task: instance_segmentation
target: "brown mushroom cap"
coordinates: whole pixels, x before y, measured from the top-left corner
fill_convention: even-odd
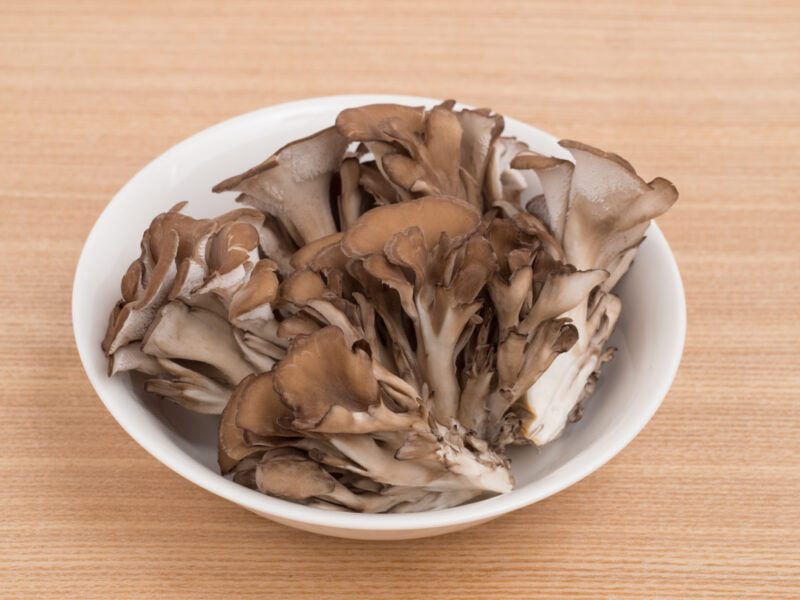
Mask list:
[[[381,205],[396,203],[404,199],[400,192],[383,175],[374,163],[362,163],[360,169],[359,185],[367,192],[373,196],[376,204]]]
[[[305,314],[299,313],[282,320],[279,325],[277,332],[279,337],[283,339],[290,340],[303,335],[309,335],[320,328],[319,323]]]
[[[462,129],[457,116],[449,109],[439,106],[432,109],[428,114],[426,121],[425,145],[430,166],[437,177],[437,188],[440,194],[462,197],[466,200],[463,194],[463,187],[460,176],[461,162]]]
[[[281,401],[273,386],[274,373],[270,372],[247,377],[239,385],[239,403],[236,415],[236,423],[238,427],[263,437],[297,437],[297,433],[285,427],[292,420],[292,412]]]
[[[307,336],[295,339],[286,358],[275,368],[274,387],[294,413],[293,428],[324,433],[370,433],[405,430],[420,422],[421,416],[418,412],[397,413],[390,410],[382,403],[379,383],[374,374],[372,361],[367,353],[358,348],[351,349],[342,330],[334,326],[327,326]]]
[[[427,250],[431,250],[436,245],[443,233],[452,238],[460,238],[474,231],[480,225],[480,213],[464,201],[450,197],[436,197],[430,196],[415,200],[376,208],[364,214],[345,235],[342,241],[342,248],[346,255],[353,257],[362,257],[382,250],[387,241],[396,233],[415,226],[420,228],[423,234]]]
[[[397,137],[397,132],[422,132],[424,123],[425,113],[424,107],[411,107],[394,104],[374,104],[356,108],[346,109],[340,112],[336,120],[336,127],[343,136],[352,141],[374,141],[393,142]]]
[[[167,300],[171,287],[175,279],[176,270],[175,261],[179,245],[179,236],[174,230],[170,230],[161,237],[157,250],[158,258],[154,268],[149,274],[147,284],[141,296],[135,300],[124,305],[109,326],[103,344],[103,348],[107,354],[113,354],[118,348],[131,342],[141,339],[147,330],[161,305]]]
[[[144,269],[140,258],[133,261],[124,275],[121,281],[121,291],[122,299],[125,303],[134,301],[143,291],[143,284],[142,280],[144,273]]]
[[[232,471],[240,461],[255,454],[263,452],[264,448],[254,447],[247,443],[242,429],[237,426],[236,421],[242,390],[241,386],[237,386],[222,413],[218,431],[218,463],[223,475]]]
[[[291,259],[291,263],[294,269],[303,269],[310,268],[317,257],[325,251],[339,244],[344,236],[340,231],[323,237],[305,245],[292,255]]]
[[[234,322],[240,317],[274,301],[277,296],[279,285],[278,278],[275,272],[277,265],[268,259],[263,259],[256,264],[247,282],[235,293],[229,305],[228,319]]]
[[[606,152],[578,142],[563,139],[559,144],[569,150],[575,159],[575,167],[571,182],[569,211],[566,221],[564,243],[567,259],[579,269],[607,268],[612,260],[622,251],[636,244],[641,238],[650,220],[664,213],[677,200],[678,194],[674,186],[665,179],[657,178],[648,183],[642,179],[628,162],[615,154]]]
[[[259,242],[264,255],[277,263],[281,274],[286,275],[290,274],[293,269],[290,263],[291,256],[296,252],[297,247],[287,232],[281,225],[278,219],[270,215],[262,213],[264,217],[263,225],[259,229]]]
[[[412,195],[444,195],[467,199],[461,177],[463,172],[460,164],[462,131],[458,118],[447,105],[440,105],[430,110],[425,116],[423,132],[419,132],[392,120],[388,137],[393,138],[403,150],[393,147],[380,146],[376,148],[374,143],[368,145],[375,155],[378,168],[399,190],[408,192]]]
[[[257,229],[264,223],[265,217],[264,213],[253,208],[238,208],[227,212],[213,219],[220,227],[233,222],[248,224]]]
[[[330,204],[330,184],[332,174],[338,170],[349,142],[332,127],[284,146],[264,162],[241,174],[225,180],[214,186],[213,191],[218,192],[234,190],[244,192],[240,199],[267,213],[278,217],[285,226],[295,228],[295,243],[306,244],[336,231]]]
[[[516,155],[528,148],[527,144],[512,137],[499,137],[491,147],[487,161],[487,166],[485,176],[485,187],[487,204],[486,210],[504,201],[506,196],[502,179],[504,173],[510,169],[511,162]]]
[[[308,336],[296,339],[287,356],[276,368],[274,385],[286,403],[293,409],[296,421],[304,426],[313,426],[320,423],[335,404],[353,411],[361,411],[378,402],[378,384],[372,373],[371,361],[368,355],[360,349],[351,350],[347,347],[343,332],[335,327],[325,327]],[[309,373],[314,373],[314,377],[309,377]]]
[[[304,500],[317,496],[326,496],[333,493],[338,486],[337,481],[317,463],[307,458],[302,452],[291,449],[276,449],[267,452],[256,469],[256,483],[260,491],[293,500]]]
[[[384,255],[378,254],[374,254],[369,256],[363,261],[363,265],[366,272],[397,292],[404,310],[412,317],[416,316],[417,312],[413,299],[414,289],[413,283],[409,282],[403,270],[398,266],[391,264]]]
[[[298,270],[293,273],[281,284],[280,291],[281,300],[293,303],[298,306],[303,306],[307,304],[309,300],[320,297],[328,291],[324,281],[320,275],[310,270]]]
[[[214,235],[209,246],[207,262],[211,270],[220,274],[228,273],[252,257],[254,251],[258,248],[259,238],[257,230],[249,224],[238,222],[228,222]]]
[[[456,113],[463,131],[462,144],[462,166],[475,176],[478,183],[482,183],[482,180],[488,159],[489,149],[502,132],[505,125],[503,116],[492,112],[488,109],[464,109]]]
[[[465,245],[464,253],[456,267],[449,287],[455,301],[460,304],[468,304],[473,302],[488,280],[495,272],[497,268],[496,259],[489,242],[483,236],[472,236]]]

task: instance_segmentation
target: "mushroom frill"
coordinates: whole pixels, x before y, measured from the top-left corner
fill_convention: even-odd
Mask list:
[[[506,451],[511,444],[544,445],[558,437],[570,421],[577,420],[613,350],[608,344],[622,307],[612,290],[630,266],[651,219],[665,212],[677,199],[676,189],[663,178],[646,183],[623,158],[576,142],[559,142],[573,159],[538,155],[517,139],[503,136],[504,119],[488,110],[460,110],[450,101],[431,108],[375,104],[342,111],[334,126],[287,145],[260,164],[215,186],[214,192],[238,192],[237,200],[247,206],[208,220],[183,215],[184,203],[155,218],[142,237],[141,253],[121,279],[121,298],[111,313],[103,347],[109,358],[109,375],[133,370],[146,374],[146,390],[196,412],[219,415],[219,465],[223,474],[264,493],[324,509],[366,512],[411,512],[451,507],[482,496],[507,492],[515,485]]]

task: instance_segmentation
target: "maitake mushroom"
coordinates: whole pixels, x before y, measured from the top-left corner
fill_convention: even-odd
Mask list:
[[[576,142],[562,141],[574,161],[535,154],[522,141],[502,136],[503,118],[486,109],[458,111],[450,100],[432,108],[374,104],[341,112],[335,126],[283,147],[261,164],[214,187],[214,191],[239,191],[238,200],[250,206],[212,219],[194,219],[181,213],[183,203],[156,217],[143,235],[141,255],[123,276],[120,300],[112,312],[103,347],[109,357],[109,372],[137,371],[148,375],[145,389],[197,412],[220,414],[219,462],[222,473],[261,492],[324,509],[369,512],[400,512],[441,509],[514,487],[505,450],[509,444],[547,444],[579,417],[613,348],[606,347],[622,306],[611,290],[630,266],[650,220],[666,211],[678,198],[674,186],[660,178],[646,184],[622,158]]]
[[[194,219],[181,213],[184,202],[155,218],[143,235],[141,256],[131,264],[121,282],[122,298],[111,313],[103,347],[109,357],[109,374],[125,371],[139,371],[153,377],[145,383],[146,389],[197,412],[221,414],[233,389],[247,375],[269,369],[285,354],[271,310],[278,288],[277,265],[269,259],[259,257],[259,233],[264,217],[259,211],[248,209],[234,210],[215,219]]]

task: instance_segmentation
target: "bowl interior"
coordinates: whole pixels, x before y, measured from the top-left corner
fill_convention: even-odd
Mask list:
[[[190,201],[186,213],[199,217],[212,216],[234,207],[233,194],[211,194],[211,187],[220,180],[255,165],[285,143],[331,125],[340,109],[367,103],[394,101],[409,104],[434,103],[426,98],[351,96],[308,100],[269,108],[232,119],[198,134],[169,150],[138,173],[115,197],[98,220],[87,241],[76,272],[73,295],[73,318],[77,347],[90,380],[106,406],[126,431],[160,461],[199,485],[255,511],[293,521],[317,523],[332,527],[397,529],[484,520],[555,493],[592,472],[622,449],[651,418],[669,387],[681,356],[685,323],[683,292],[674,259],[660,231],[652,225],[634,264],[617,289],[625,308],[611,343],[620,349],[607,367],[580,423],[569,426],[563,437],[541,449],[516,448],[511,455],[518,488],[506,495],[439,512],[414,515],[354,515],[315,510],[265,496],[221,478],[216,465],[216,417],[200,416],[142,393],[135,376],[106,377],[106,360],[100,348],[109,311],[119,297],[119,277],[137,255],[141,234],[154,216],[182,200]],[[569,157],[552,136],[512,119],[506,119],[506,134],[519,137],[540,153]],[[538,181],[531,177],[531,195],[538,192]]]

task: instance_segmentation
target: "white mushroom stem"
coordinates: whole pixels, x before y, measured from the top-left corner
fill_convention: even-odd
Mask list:
[[[212,379],[169,360],[159,358],[158,362],[164,371],[170,375],[172,379],[151,379],[146,382],[145,387],[147,391],[164,397],[194,412],[217,415],[221,414],[227,403],[232,390],[228,387],[220,384]]]
[[[438,333],[434,331],[429,311],[416,297],[415,302],[418,314],[418,331],[422,348],[417,353],[420,357],[424,380],[429,381],[433,390],[434,414],[440,422],[447,424],[455,417],[458,411],[458,403],[461,392],[454,363],[454,350],[464,326],[464,316],[451,311],[446,312],[442,325]],[[480,306],[474,306],[473,314]]]
[[[200,309],[190,309],[181,302],[173,301],[163,307],[146,334],[142,344],[142,351],[156,357],[199,361],[215,367],[234,385],[253,372],[254,368],[242,355],[233,334],[233,329],[228,322],[213,313]]]
[[[276,361],[271,357],[258,351],[247,344],[244,333],[239,330],[234,330],[234,338],[240,351],[247,361],[255,367],[261,372],[267,372],[275,365]]]
[[[513,484],[509,471],[500,465],[485,465],[477,461],[472,453],[465,449],[459,449],[444,442],[439,449],[441,466],[437,467],[427,467],[424,462],[411,460],[397,460],[391,451],[378,445],[373,437],[354,435],[336,435],[329,438],[333,446],[352,461],[360,465],[363,469],[353,468],[352,471],[388,485],[420,487],[432,491],[448,491],[470,489],[503,493],[512,489]]]
[[[571,318],[579,332],[578,342],[568,351],[558,356],[529,390],[523,404],[531,417],[523,422],[523,434],[539,447],[555,439],[563,432],[571,412],[582,398],[584,390],[592,375],[602,364],[604,347],[613,330],[619,315],[620,304],[615,295],[603,294],[591,311],[585,303],[578,306],[562,316]]]

